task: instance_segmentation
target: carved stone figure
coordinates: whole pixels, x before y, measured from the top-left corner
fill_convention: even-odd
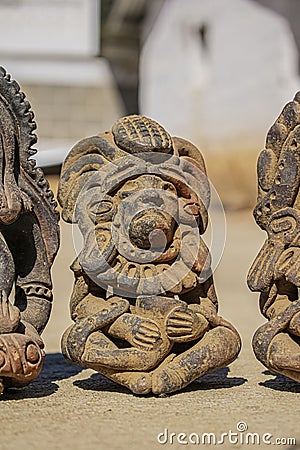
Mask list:
[[[59,245],[58,214],[55,209],[56,203],[41,169],[35,167],[35,161],[30,157],[37,152],[31,147],[38,141],[33,131],[37,128],[29,104],[16,81],[12,81],[9,75],[0,66],[0,271],[0,393],[5,387],[26,385],[38,375],[44,358],[43,343],[40,335],[47,323],[51,309],[52,297],[52,289],[50,269]]]
[[[212,277],[209,251],[201,237],[207,226],[210,189],[202,156],[198,149],[186,140],[171,136],[156,122],[145,117],[135,115],[122,118],[115,123],[111,131],[84,139],[71,150],[64,163],[61,174],[58,197],[63,210],[62,215],[65,221],[77,224],[84,239],[83,248],[72,265],[75,281],[71,302],[71,315],[75,323],[65,333],[62,340],[62,349],[65,356],[72,361],[95,370],[138,394],[154,393],[161,394],[179,390],[205,373],[226,366],[236,358],[240,349],[240,338],[235,328],[217,314],[218,303]]]
[[[300,302],[297,289],[300,285],[300,195],[299,191],[300,173],[300,92],[298,92],[293,101],[287,104],[274,124],[270,129],[267,136],[265,149],[260,154],[257,167],[258,173],[258,200],[254,212],[255,220],[260,227],[267,232],[268,237],[250,269],[248,276],[248,285],[251,290],[260,292],[260,308],[263,315],[267,318],[268,322],[257,330],[253,339],[253,348],[258,359],[273,372],[280,373],[300,382]]]

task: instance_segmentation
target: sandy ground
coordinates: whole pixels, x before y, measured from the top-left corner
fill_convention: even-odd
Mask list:
[[[55,300],[52,316],[44,335],[48,353],[41,376],[28,387],[2,395],[0,402],[0,450],[33,449],[67,449],[80,450],[173,448],[209,448],[214,445],[181,444],[176,441],[180,432],[189,436],[179,436],[184,441],[190,437],[195,442],[196,436],[189,433],[214,433],[220,442],[222,433],[237,432],[237,424],[243,421],[249,430],[231,436],[231,444],[225,436],[225,443],[216,445],[224,449],[255,448],[300,448],[300,429],[298,424],[300,409],[300,385],[281,376],[275,376],[266,371],[262,365],[256,361],[251,349],[251,338],[255,330],[264,320],[258,310],[258,296],[248,290],[245,282],[247,271],[264,238],[264,233],[257,228],[249,212],[227,214],[227,237],[225,251],[215,275],[221,314],[237,327],[243,339],[243,348],[239,358],[229,367],[198,380],[181,392],[169,396],[156,398],[151,396],[138,397],[91,370],[83,370],[64,361],[60,353],[60,336],[69,323],[68,303],[73,281],[72,274],[68,268],[74,256],[71,226],[62,223],[61,247],[53,268],[53,276]],[[260,434],[261,444],[247,445],[242,442],[247,432]],[[276,445],[276,438],[291,438],[298,438],[299,445]],[[168,433],[168,442],[164,445],[157,442],[158,433]],[[261,443],[265,432],[273,436],[268,437],[270,445]],[[177,433],[171,444],[170,433]],[[166,438],[162,434],[161,443]]]

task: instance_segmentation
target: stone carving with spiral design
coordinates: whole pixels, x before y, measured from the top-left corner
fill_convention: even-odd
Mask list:
[[[58,215],[52,193],[41,169],[35,167],[35,161],[31,158],[37,151],[31,147],[38,141],[33,131],[37,129],[30,106],[19,86],[0,66],[0,393],[7,387],[26,385],[36,377],[40,371],[44,357],[43,342],[40,336],[48,321],[52,303],[52,287],[50,269],[59,246]]]
[[[253,264],[248,275],[248,284],[251,290],[260,292],[260,308],[263,315],[268,319],[267,323],[259,328],[253,337],[253,348],[258,359],[270,370],[287,376],[294,380],[300,382],[300,303],[298,291],[300,284],[300,197],[299,193],[300,171],[300,93],[297,93],[293,101],[287,104],[269,131],[266,140],[266,147],[260,154],[257,167],[258,173],[258,200],[254,212],[255,219],[259,226],[268,233],[268,237]]]
[[[209,251],[201,237],[207,227],[210,191],[202,155],[196,147],[184,139],[172,137],[156,121],[140,116],[127,116],[117,121],[111,131],[82,140],[71,150],[64,163],[61,174],[58,197],[63,210],[62,215],[65,221],[78,224],[83,237],[83,247],[72,265],[75,281],[71,302],[71,313],[74,323],[65,333],[62,340],[62,349],[66,358],[78,364],[94,369],[137,394],[162,394],[179,390],[203,374],[225,366],[236,358],[240,349],[240,338],[235,328],[217,314],[218,303],[214,287]]]

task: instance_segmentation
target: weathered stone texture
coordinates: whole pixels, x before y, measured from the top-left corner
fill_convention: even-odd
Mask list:
[[[78,364],[92,368],[138,394],[154,393],[161,394],[179,390],[203,374],[229,364],[236,358],[240,348],[240,338],[235,328],[217,314],[218,302],[214,287],[209,251],[201,237],[207,227],[210,190],[202,155],[196,147],[184,139],[173,137],[155,121],[141,116],[128,116],[116,121],[111,131],[82,140],[70,152],[63,165],[59,189],[59,201],[63,209],[62,216],[68,222],[77,223],[83,236],[83,248],[72,265],[75,281],[71,302],[71,315],[75,323],[65,333],[62,340],[62,349],[65,356]]]
[[[254,213],[255,220],[260,227],[267,232],[268,237],[260,251],[248,274],[248,284],[251,290],[260,292],[260,308],[263,315],[268,319],[268,323],[260,327],[255,334],[253,340],[253,348],[258,359],[273,372],[280,373],[300,382],[300,303],[298,295],[298,288],[300,284],[299,270],[300,260],[300,213],[299,209],[300,155],[300,93],[298,92],[293,101],[287,104],[278,118],[267,134],[265,149],[260,154],[257,167],[258,175],[258,198]]]
[[[0,66],[0,164],[1,168],[0,189],[0,392],[6,387],[24,385],[34,379],[40,371],[44,355],[44,345],[40,335],[47,323],[50,314],[52,302],[52,287],[50,269],[59,246],[58,215],[52,193],[41,169],[35,167],[35,161],[30,157],[37,152],[31,147],[38,141],[34,131],[36,127],[30,105],[16,82]],[[14,301],[12,291],[14,288]]]

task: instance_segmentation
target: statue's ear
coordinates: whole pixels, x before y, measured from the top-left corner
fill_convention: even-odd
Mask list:
[[[182,138],[172,137],[173,143],[174,154],[179,156],[182,161],[181,167],[186,177],[186,181],[194,193],[197,195],[201,212],[201,233],[203,233],[207,227],[208,221],[208,209],[210,201],[210,187],[206,172],[206,169],[203,157],[199,149],[192,143]]]
[[[79,195],[85,185],[96,172],[101,177],[101,168],[114,158],[115,154],[115,150],[105,138],[98,136],[94,136],[82,140],[74,146],[68,155],[62,167],[58,190],[58,200],[63,209],[62,216],[66,222],[72,223],[75,206]]]
[[[194,164],[206,175],[206,169],[204,159],[200,151],[195,145],[188,141],[182,138],[176,137],[172,137],[174,153],[181,157],[186,157]]]

